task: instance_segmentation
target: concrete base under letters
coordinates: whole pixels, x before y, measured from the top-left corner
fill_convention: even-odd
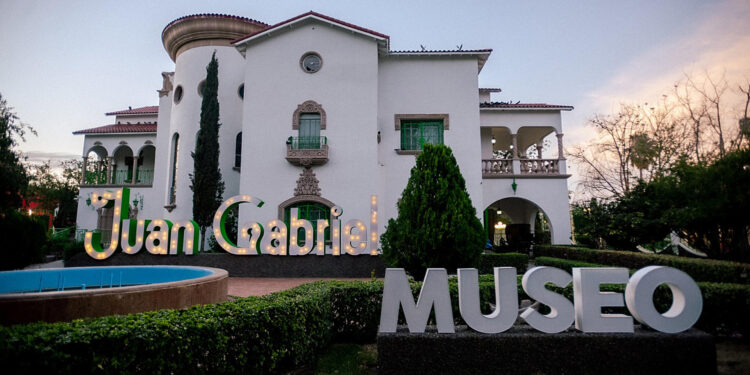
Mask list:
[[[143,250],[137,254],[133,255],[124,254],[118,251],[106,260],[96,260],[84,253],[78,254],[64,263],[66,267],[106,266],[121,265],[178,265],[212,267],[227,270],[230,277],[301,277],[357,278],[370,277],[373,271],[376,277],[383,277],[385,272],[385,265],[382,257],[378,256],[364,255],[352,256],[347,254],[338,256],[327,255],[321,256],[310,254],[303,256],[284,256],[264,255],[242,256],[225,253],[205,253],[190,255],[152,255]]]
[[[554,334],[545,334],[523,325],[499,334],[481,334],[464,327],[457,327],[455,334],[438,334],[434,327],[429,327],[425,333],[409,333],[405,326],[399,328],[398,333],[379,333],[377,338],[378,374],[618,374],[716,374],[716,352],[713,337],[701,331],[693,329],[677,334],[665,334],[636,326],[635,333],[582,333],[572,328],[565,332]]]

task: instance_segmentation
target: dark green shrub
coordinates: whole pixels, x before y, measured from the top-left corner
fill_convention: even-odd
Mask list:
[[[19,269],[34,263],[40,263],[43,259],[43,249],[46,239],[45,227],[36,220],[27,216],[14,211],[6,211],[0,215],[0,238],[4,243],[0,248],[0,270],[6,270]]]
[[[608,267],[608,266],[580,261],[563,259],[550,257],[537,257],[534,261],[536,266],[546,266],[553,267],[565,270],[569,273],[572,273],[572,268],[577,267]]]
[[[746,284],[750,283],[750,264],[720,260],[689,258],[671,255],[651,254],[612,250],[597,250],[565,246],[540,246],[534,249],[537,256],[545,256],[612,266],[619,266],[634,269],[639,269],[651,265],[663,265],[679,269],[687,273],[697,281],[720,282]]]
[[[520,253],[502,253],[498,254],[482,254],[480,260],[478,269],[480,274],[493,274],[493,267],[515,267],[518,273],[521,274],[525,272],[527,268],[529,260],[528,255]]]
[[[84,243],[81,241],[77,241],[73,240],[67,242],[63,247],[63,261],[67,261],[77,254],[81,253],[85,253]]]
[[[466,189],[465,183],[451,150],[447,146],[425,144],[423,150],[417,158],[415,167],[411,171],[411,175],[398,203],[398,218],[389,220],[385,233],[381,236],[384,259],[392,266],[402,267],[416,279],[423,279],[426,268],[433,267],[442,267],[453,271],[458,267],[471,267],[476,266],[485,244],[484,231]]]
[[[329,298],[330,289],[324,284],[317,283],[260,298],[246,298],[218,304],[201,306],[180,310],[166,310],[128,315],[79,320],[68,323],[38,323],[0,328],[0,360],[8,373],[29,373],[41,371],[60,373],[275,373],[293,370],[311,362],[329,342],[334,319]]]

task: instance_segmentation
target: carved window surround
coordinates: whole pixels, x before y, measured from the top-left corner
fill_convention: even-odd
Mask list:
[[[395,130],[400,132],[401,128],[401,124],[402,120],[442,120],[443,122],[444,130],[449,130],[449,114],[394,114],[395,126]]]
[[[320,129],[325,131],[326,127],[326,114],[322,106],[316,102],[312,100],[308,100],[298,106],[293,115],[293,119],[292,130],[299,130],[299,125],[300,115],[304,113],[316,113],[320,114]]]
[[[336,205],[332,202],[319,196],[313,195],[300,195],[289,199],[281,203],[278,207],[277,215],[278,219],[283,221],[285,219],[284,212],[287,207],[293,206],[299,203],[304,202],[314,202],[319,203],[329,208],[330,208]]]

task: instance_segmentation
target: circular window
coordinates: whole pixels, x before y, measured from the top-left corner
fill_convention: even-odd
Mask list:
[[[205,90],[205,85],[206,81],[204,80],[198,84],[198,85],[197,89],[199,96],[203,97],[204,88]]]
[[[180,102],[183,96],[183,89],[181,85],[178,85],[175,90],[174,95],[174,103],[177,104]]]
[[[300,63],[302,70],[308,73],[314,73],[320,70],[322,65],[322,61],[321,56],[314,52],[309,52],[302,56]]]
[[[242,99],[244,99],[244,91],[245,87],[244,83],[240,85],[238,89],[238,96]]]

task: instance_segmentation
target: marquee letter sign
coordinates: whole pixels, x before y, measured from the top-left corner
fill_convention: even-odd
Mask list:
[[[378,220],[377,195],[370,196],[370,208],[369,233],[364,221],[358,219],[340,220],[344,210],[337,206],[330,208],[331,220],[320,219],[313,222],[298,218],[298,208],[291,208],[290,224],[278,219],[269,220],[265,226],[259,222],[251,222],[239,226],[239,238],[248,245],[244,247],[229,238],[226,228],[228,210],[244,203],[260,207],[264,204],[262,200],[249,195],[237,195],[228,199],[220,205],[214,216],[212,232],[219,246],[232,255],[253,255],[264,254],[284,256],[303,256],[312,253],[319,255],[331,254],[337,256],[342,254],[353,255],[368,254],[378,256]],[[201,242],[199,225],[193,220],[172,221],[164,219],[129,219],[130,192],[127,187],[113,191],[101,190],[91,193],[92,204],[96,209],[113,209],[113,221],[109,243],[102,245],[102,231],[87,231],[84,237],[85,250],[92,258],[100,260],[107,259],[120,247],[125,254],[136,254],[145,247],[149,253],[159,255],[193,254]],[[325,229],[331,232],[331,246],[326,246]]]

